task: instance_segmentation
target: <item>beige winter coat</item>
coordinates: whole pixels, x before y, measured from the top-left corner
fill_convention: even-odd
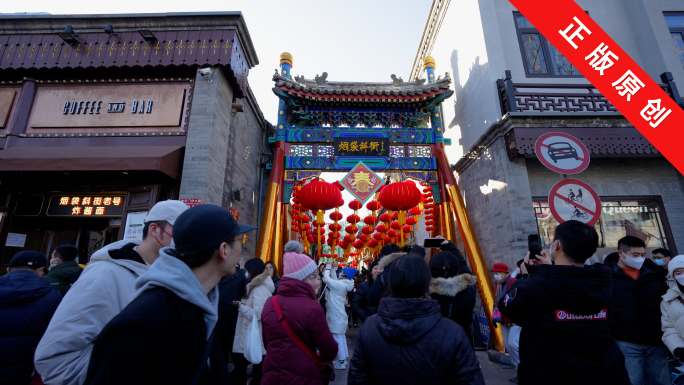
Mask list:
[[[661,322],[663,333],[663,341],[671,353],[677,348],[684,348],[684,305],[680,300],[684,300],[684,295],[680,290],[675,281],[670,282],[670,289],[662,296],[661,309]]]
[[[266,270],[261,275],[254,277],[251,282],[247,285],[247,293],[246,298],[241,301],[241,306],[237,309],[239,311],[233,348],[233,352],[244,354],[244,343],[247,329],[253,317],[257,317],[259,328],[259,335],[262,336],[262,329],[261,314],[265,303],[275,290],[275,286],[272,279]],[[262,338],[262,355],[266,355],[266,350],[263,344],[263,336]]]

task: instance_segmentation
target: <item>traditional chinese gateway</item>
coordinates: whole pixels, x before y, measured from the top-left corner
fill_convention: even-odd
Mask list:
[[[348,189],[359,202],[351,202],[350,208],[357,210],[384,182],[375,172],[398,175],[397,180],[418,181],[428,193],[433,219],[431,231],[457,242],[457,225],[464,241],[463,247],[479,279],[478,284],[483,302],[491,314],[493,294],[487,270],[450,165],[445,154],[445,146],[451,143],[443,137],[444,129],[439,104],[454,93],[448,88],[452,78],[436,76],[434,59],[426,57],[424,63],[427,83],[423,78],[409,83],[391,74],[391,82],[367,83],[328,81],[328,74],[324,72],[313,79],[292,75],[293,57],[288,53],[282,53],[280,63],[282,68],[273,76],[274,92],[280,100],[275,137],[269,139],[276,144],[257,251],[257,256],[265,260],[275,258],[277,266],[282,263],[283,244],[290,238],[298,238],[297,230],[306,225],[297,219],[306,217],[296,209],[304,210],[313,206],[299,206],[306,185],[302,187],[305,181],[318,178],[322,172],[340,171],[339,187]],[[397,243],[403,242],[402,228],[410,225],[401,207],[389,233],[398,230]],[[339,193],[317,181],[318,185],[307,190],[307,196]],[[321,223],[308,238],[313,244],[323,231],[323,212],[311,213]],[[366,207],[373,212],[370,223],[375,224],[375,212],[380,204],[372,200]],[[358,252],[373,242],[357,239],[353,246]],[[335,216],[330,216],[336,223],[325,226],[331,229],[330,237],[336,237],[335,229],[340,229]],[[355,233],[354,226],[357,217],[349,228]],[[293,212],[295,225],[290,229]],[[327,209],[341,204],[333,202]],[[403,194],[398,187],[397,195]]]

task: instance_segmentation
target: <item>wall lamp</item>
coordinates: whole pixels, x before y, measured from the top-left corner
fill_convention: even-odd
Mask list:
[[[144,40],[149,43],[154,43],[158,41],[158,40],[153,33],[149,30],[138,30]]]
[[[63,32],[56,33],[61,38],[68,44],[73,45],[81,43],[76,38],[78,35],[74,30],[72,26],[68,24]]]
[[[233,199],[236,201],[240,201],[244,199],[245,197],[245,189],[243,188],[235,188],[233,191]]]
[[[107,24],[104,30],[104,32],[108,34],[109,35],[113,36],[117,36],[118,35],[114,30],[112,24]]]

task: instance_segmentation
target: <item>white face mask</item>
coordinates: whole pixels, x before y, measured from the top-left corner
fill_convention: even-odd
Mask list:
[[[52,258],[50,261],[50,269],[54,268],[53,267],[57,265],[57,258]]]
[[[623,253],[622,261],[628,266],[633,269],[639,270],[642,266],[645,261],[645,257],[632,258]]]
[[[503,276],[499,274],[495,274],[494,277],[497,282],[501,282],[503,278]]]
[[[684,274],[681,274],[674,277],[680,285],[684,285]]]

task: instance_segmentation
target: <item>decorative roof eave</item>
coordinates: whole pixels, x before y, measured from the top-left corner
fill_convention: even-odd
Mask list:
[[[410,96],[416,96],[421,95],[442,89],[448,89],[451,79],[447,73],[444,78],[440,78],[432,83],[424,84],[424,81],[406,82],[393,75],[391,83],[371,83],[349,82],[327,82],[327,72],[322,76],[317,76],[315,80],[304,79],[302,76],[295,79],[289,78],[276,73],[273,77],[275,86],[285,91],[301,91],[305,93],[324,95],[363,95]]]
[[[278,89],[292,96],[320,102],[367,102],[396,103],[416,103],[426,101],[432,98],[446,93],[448,98],[454,92],[445,87],[432,91],[413,96],[378,94],[363,95],[359,94],[324,94],[308,92],[293,89],[281,85]]]

